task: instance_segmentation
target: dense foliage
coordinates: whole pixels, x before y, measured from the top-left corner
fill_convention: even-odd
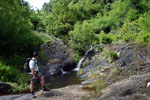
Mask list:
[[[32,56],[33,51],[35,51],[40,44],[48,40],[44,34],[33,32],[32,29],[35,29],[35,24],[34,24],[37,17],[36,16],[36,12],[33,12],[35,11],[29,9],[29,7],[28,3],[23,0],[0,0],[0,81],[8,82],[12,85],[16,86],[15,91],[22,91],[30,89],[28,88],[24,89],[25,85],[27,85],[29,81],[28,76],[21,71],[21,70],[23,67],[24,62],[27,57]],[[39,25],[40,27],[42,26],[40,25]]]
[[[88,50],[90,45],[93,45],[101,43],[108,44],[114,43],[135,42],[142,42],[150,44],[150,21],[149,23],[150,17],[150,0],[50,0],[49,3],[44,3],[42,10],[35,11],[30,9],[28,3],[23,0],[0,0],[0,61],[0,73],[5,72],[9,72],[11,73],[4,74],[0,77],[0,81],[8,81],[13,82],[15,81],[9,77],[13,75],[15,80],[19,76],[13,73],[21,73],[15,70],[21,68],[26,57],[32,54],[33,51],[36,50],[39,45],[44,42],[50,40],[48,35],[49,34],[62,39],[70,48],[76,52],[74,55],[75,61],[76,61]],[[32,30],[37,31],[39,32],[33,32]],[[43,34],[47,32],[48,34]]]
[[[0,47],[3,49],[0,49],[1,54],[0,55],[6,58],[17,55],[21,55],[28,54],[28,52],[33,52],[33,51],[39,43],[43,43],[42,42],[39,37],[31,33],[31,29],[32,25],[30,21],[29,14],[30,14],[28,5],[26,4],[28,3],[18,0],[1,0],[0,3],[0,15],[1,13],[0,20]]]
[[[102,43],[125,42],[137,41],[144,42],[149,42],[149,32],[150,32],[149,28],[150,22],[148,22],[149,18],[150,1],[146,0],[51,0],[50,2],[44,5],[42,10],[46,13],[43,14],[46,16],[45,23],[46,31],[50,34],[52,34],[63,39],[65,43],[67,43],[71,48],[80,52],[84,52],[88,49],[90,45],[93,45],[98,43]],[[67,42],[65,41],[68,40]]]

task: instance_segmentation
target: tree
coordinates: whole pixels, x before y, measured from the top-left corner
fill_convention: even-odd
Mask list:
[[[11,55],[23,54],[21,55],[27,54],[33,50],[38,43],[41,43],[41,40],[37,37],[31,34],[31,30],[32,24],[30,21],[29,17],[30,13],[29,7],[27,2],[25,2],[22,0],[1,0],[0,3],[0,33],[0,52],[1,52],[0,56],[4,56],[7,58],[13,56]],[[32,47],[34,48],[31,48]]]

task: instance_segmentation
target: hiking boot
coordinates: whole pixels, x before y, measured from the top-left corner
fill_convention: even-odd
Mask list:
[[[48,88],[44,86],[42,89],[44,91],[49,91],[49,89]]]
[[[32,98],[36,98],[35,94],[33,93],[35,92],[31,92]]]

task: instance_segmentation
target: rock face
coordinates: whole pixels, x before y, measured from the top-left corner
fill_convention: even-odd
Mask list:
[[[46,65],[47,68],[41,68],[46,76],[52,75],[56,75],[61,74],[61,69],[68,71],[69,70],[73,68],[74,66],[72,59],[70,55],[70,51],[68,47],[65,45],[63,43],[60,39],[56,39],[56,41],[52,42],[48,42],[44,44],[41,45],[40,48],[43,52],[44,51],[45,54],[47,58]],[[44,70],[45,69],[47,70]]]
[[[101,95],[95,100],[149,100],[150,98],[150,87],[146,87],[148,81],[149,83],[150,81],[150,66],[149,68],[150,62],[150,47],[146,45],[145,46],[140,44],[112,44],[110,45],[101,45],[102,51],[97,48],[94,49],[94,56],[90,57],[90,59],[87,58],[83,64],[86,66],[82,68],[83,72],[80,76],[85,79],[85,77],[87,81],[91,79],[89,76],[91,75],[90,71],[96,73],[101,77],[102,73],[105,77],[103,81],[105,81],[106,88],[105,88],[101,91]],[[114,52],[118,57],[115,59],[110,58],[110,52]],[[82,83],[86,83],[86,80],[85,82]]]
[[[98,66],[100,66],[102,70],[106,70],[104,69],[114,66],[121,68],[131,68],[135,70],[142,70],[144,72],[148,72],[150,70],[148,66],[150,63],[150,50],[149,46],[142,46],[139,44],[120,44],[118,45],[101,45],[101,48],[102,46],[104,52],[99,51],[97,50],[98,48],[95,49],[94,56],[92,56],[92,59],[88,59],[84,62],[85,68],[83,68],[83,70],[85,74],[91,70],[91,69],[95,71],[96,71]],[[109,52],[112,51],[116,53],[116,54],[119,53],[119,58],[117,60],[113,60],[111,63],[109,60]],[[105,51],[105,55],[104,53]]]
[[[59,59],[63,59],[68,57],[69,53],[69,48],[68,50],[67,46],[64,45],[60,39],[56,39],[56,41],[52,42],[48,42],[42,45],[41,46],[40,48],[44,50],[46,54],[46,55],[48,58],[49,59],[57,59],[55,58]]]
[[[7,93],[11,88],[11,86],[3,82],[0,82],[0,93]]]
[[[148,91],[150,88],[146,88],[146,84],[144,82],[148,81],[149,79],[150,81],[150,73],[143,75],[136,75],[129,77],[131,78],[121,80],[121,81],[116,82],[110,85],[102,91],[103,93],[101,97],[95,100],[108,100],[106,99],[110,100],[110,98],[115,98],[113,97],[117,98],[114,100],[148,100],[148,96],[150,96],[150,93],[149,95],[150,90]],[[137,94],[138,91],[138,96]],[[142,98],[144,99],[141,99]]]

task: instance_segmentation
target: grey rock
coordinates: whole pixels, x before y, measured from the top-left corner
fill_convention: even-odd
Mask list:
[[[89,79],[84,81],[80,84],[84,85],[89,84],[95,82],[91,79]]]
[[[55,58],[60,59],[68,58],[69,54],[69,48],[63,44],[61,40],[60,39],[56,39],[56,41],[52,42],[48,42],[41,45],[40,48],[40,49],[44,50],[46,55],[48,58],[49,59],[57,59]]]
[[[150,62],[150,50],[149,46],[142,46],[139,44],[113,44],[109,45],[103,45],[103,48],[105,48],[105,53],[104,51],[102,55],[101,52],[97,50],[93,50],[95,51],[93,56],[92,59],[88,59],[86,64],[86,60],[85,59],[84,65],[86,65],[83,69],[84,74],[81,75],[81,78],[87,79],[82,83],[86,82],[85,83],[89,81],[88,77],[90,70],[96,71],[98,66],[100,66],[102,70],[103,69],[107,67],[117,67],[117,68],[119,72],[115,74],[111,74],[111,70],[105,71],[103,72],[107,75],[105,79],[106,81],[107,87],[102,91],[102,95],[98,98],[95,100],[148,100],[149,95],[150,93],[150,89],[147,89],[145,85],[146,85],[146,82],[150,80],[150,66],[149,68]],[[118,52],[119,52],[119,58],[111,62],[108,61],[109,57],[109,51]]]
[[[56,75],[60,75],[62,72],[61,73],[61,68],[59,68],[59,67],[55,65],[50,65],[52,66],[47,66],[49,69],[46,74],[46,76]]]
[[[0,93],[7,93],[11,88],[11,86],[10,85],[3,82],[0,82]]]
[[[91,72],[87,72],[87,73],[80,75],[81,80],[82,79],[87,78],[90,73]]]
[[[61,73],[60,69],[62,68],[63,70],[67,71],[73,69],[74,65],[73,61],[70,55],[70,51],[68,47],[65,45],[64,44],[60,39],[56,39],[56,41],[51,42],[47,42],[41,45],[40,48],[43,52],[44,51],[45,54],[47,58],[46,64],[42,66],[46,66],[46,68],[42,67],[41,69],[44,74],[44,75],[48,76],[53,75],[60,75]]]

